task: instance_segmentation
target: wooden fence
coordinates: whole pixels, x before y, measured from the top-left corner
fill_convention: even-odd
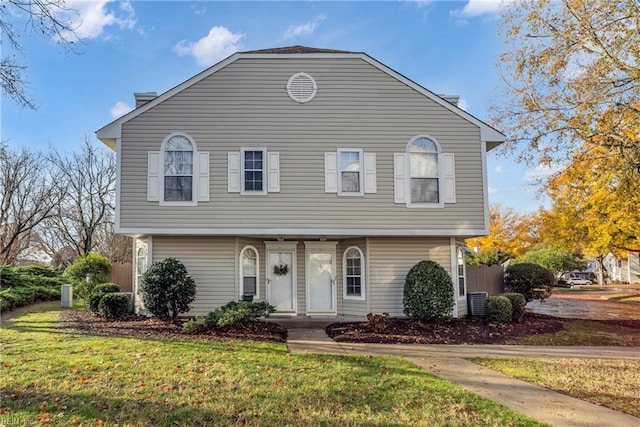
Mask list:
[[[113,262],[108,277],[108,282],[118,284],[122,292],[132,292],[132,275],[133,271],[132,267],[132,263],[121,263]]]
[[[489,295],[496,295],[504,292],[504,270],[502,266],[497,265],[488,266],[484,265],[478,266],[467,266],[467,292],[482,291],[487,291]]]

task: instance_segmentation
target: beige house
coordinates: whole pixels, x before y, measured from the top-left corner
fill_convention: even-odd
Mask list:
[[[625,256],[616,257],[613,253],[609,253],[604,257],[603,264],[607,272],[607,283],[640,283],[640,252],[636,252],[628,251]]]
[[[454,316],[467,314],[463,239],[488,234],[486,153],[505,140],[502,134],[455,105],[458,97],[438,96],[364,53],[295,47],[237,53],[162,94],[136,93],[136,109],[97,131],[98,138],[118,153],[116,231],[135,237],[136,281],[149,264],[172,256],[182,261],[197,284],[197,295],[190,314],[204,314],[245,294],[269,301],[282,315],[303,316],[364,315],[370,312],[403,315],[403,287],[406,273],[418,260],[431,259],[451,272],[455,290]]]

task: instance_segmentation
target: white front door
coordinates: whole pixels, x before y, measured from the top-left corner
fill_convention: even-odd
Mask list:
[[[296,309],[295,304],[294,271],[295,266],[294,261],[294,252],[290,251],[269,251],[267,257],[267,299],[270,304],[276,307],[277,312],[286,313],[295,313]]]
[[[308,314],[336,314],[336,268],[335,263],[336,253],[336,242],[305,242],[306,250],[306,270],[307,310]]]

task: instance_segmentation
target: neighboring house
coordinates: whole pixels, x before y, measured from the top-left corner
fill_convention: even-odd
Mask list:
[[[612,253],[608,253],[604,258],[603,263],[608,275],[607,279],[608,283],[616,282],[621,283],[640,283],[640,252],[627,252],[626,256],[617,257]]]
[[[117,152],[116,231],[135,237],[136,283],[149,264],[171,256],[182,261],[197,284],[197,295],[189,314],[203,314],[243,295],[254,295],[276,306],[279,314],[315,316],[364,315],[370,312],[403,315],[403,288],[406,274],[413,265],[426,258],[437,262],[452,274],[455,296],[454,316],[467,314],[463,239],[488,234],[486,153],[504,141],[504,135],[453,104],[458,98],[438,96],[366,54],[295,46],[286,48],[237,53],[162,94],[136,93],[136,109],[97,131],[98,138]]]

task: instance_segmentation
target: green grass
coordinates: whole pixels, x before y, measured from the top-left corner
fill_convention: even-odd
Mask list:
[[[534,335],[527,336],[515,339],[509,342],[511,344],[549,346],[557,345],[596,346],[640,346],[640,330],[635,328],[607,324],[599,322],[586,320],[571,320],[563,322],[564,329],[554,333]]]
[[[638,387],[640,383],[640,361],[636,360],[564,359],[545,359],[511,358],[509,359],[475,359],[474,362],[503,373],[580,399],[595,403],[636,416],[640,416],[640,395]]]
[[[1,333],[2,342],[0,376],[3,397],[0,418],[18,420],[22,423],[72,426],[77,425],[161,426],[170,425],[327,425],[522,426],[539,424],[532,420],[429,374],[405,360],[387,357],[311,355],[292,355],[280,344],[233,341],[226,342],[98,337],[73,333],[58,326],[58,311],[19,314],[5,321]]]

